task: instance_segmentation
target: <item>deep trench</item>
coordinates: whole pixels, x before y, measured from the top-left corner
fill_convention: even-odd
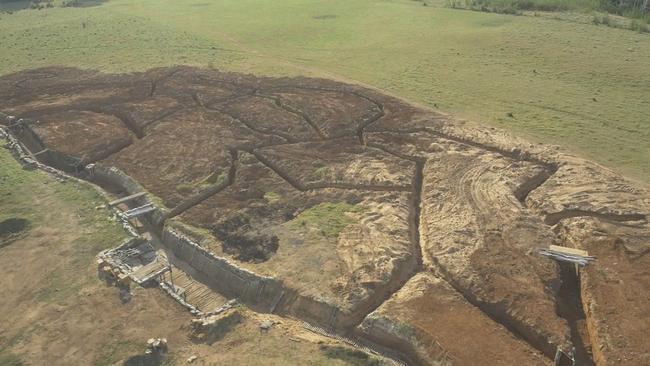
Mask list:
[[[579,274],[579,269],[575,265],[568,263],[559,263],[560,268],[561,286],[557,295],[557,315],[565,319],[569,325],[571,333],[571,338],[574,348],[574,357],[576,366],[594,366],[593,356],[591,350],[591,346],[586,324],[586,316],[584,312],[582,301]]]
[[[547,214],[544,220],[545,223],[552,226],[565,219],[577,217],[594,217],[604,221],[624,222],[631,221],[647,221],[646,215],[637,213],[627,214],[601,213],[590,211],[573,209]]]

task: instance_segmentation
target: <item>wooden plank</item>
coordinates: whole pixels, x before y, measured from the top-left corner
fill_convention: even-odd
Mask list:
[[[110,207],[115,206],[121,203],[129,201],[143,196],[146,195],[146,192],[141,192],[125,197],[109,202],[108,205]]]
[[[33,160],[37,162],[39,162],[38,161],[34,155],[23,143],[19,142],[19,144],[23,149],[30,157]]]
[[[40,151],[33,154],[34,158],[35,157],[44,153],[48,152],[50,150],[46,148],[46,149]]]
[[[588,256],[588,252],[584,250],[577,249],[566,247],[553,245],[549,245],[549,250],[550,250],[571,255],[577,255],[586,257]]]

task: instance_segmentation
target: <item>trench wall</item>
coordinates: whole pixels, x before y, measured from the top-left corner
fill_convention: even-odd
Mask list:
[[[162,231],[162,243],[178,258],[188,263],[196,270],[202,273],[209,281],[208,285],[226,294],[237,297],[245,303],[269,309],[275,307],[274,312],[288,314],[310,322],[333,328],[341,328],[347,326],[347,317],[335,316],[340,313],[338,308],[322,299],[317,299],[301,295],[295,290],[286,287],[281,281],[271,277],[262,276],[246,269],[240,267],[226,258],[219,257],[199,245],[186,236],[167,226]]]
[[[88,179],[98,185],[104,187],[121,190],[130,195],[142,192],[148,192],[139,183],[119,169],[114,167],[107,167],[96,163],[92,177]],[[161,204],[153,202],[155,204],[156,210],[146,214],[146,219],[155,227],[162,227],[169,211]],[[151,202],[150,197],[155,197],[148,193],[147,195],[136,199],[132,202],[137,206],[141,206]]]

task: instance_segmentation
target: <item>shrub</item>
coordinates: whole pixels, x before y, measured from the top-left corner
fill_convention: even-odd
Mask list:
[[[602,16],[601,20],[601,24],[608,25],[612,24],[611,23],[611,20],[609,14],[606,14]]]

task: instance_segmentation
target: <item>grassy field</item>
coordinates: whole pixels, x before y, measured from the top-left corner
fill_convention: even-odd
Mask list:
[[[502,15],[429,6],[410,0],[294,0],[272,1],[248,0],[145,0],[141,1],[111,0],[98,6],[82,8],[57,8],[0,15],[0,74],[33,67],[56,64],[95,68],[107,71],[129,71],[170,64],[188,64],[269,75],[305,75],[327,77],[369,85],[456,116],[508,129],[537,141],[555,144],[599,162],[640,181],[650,182],[650,35],[627,30],[555,20],[544,17]]]

